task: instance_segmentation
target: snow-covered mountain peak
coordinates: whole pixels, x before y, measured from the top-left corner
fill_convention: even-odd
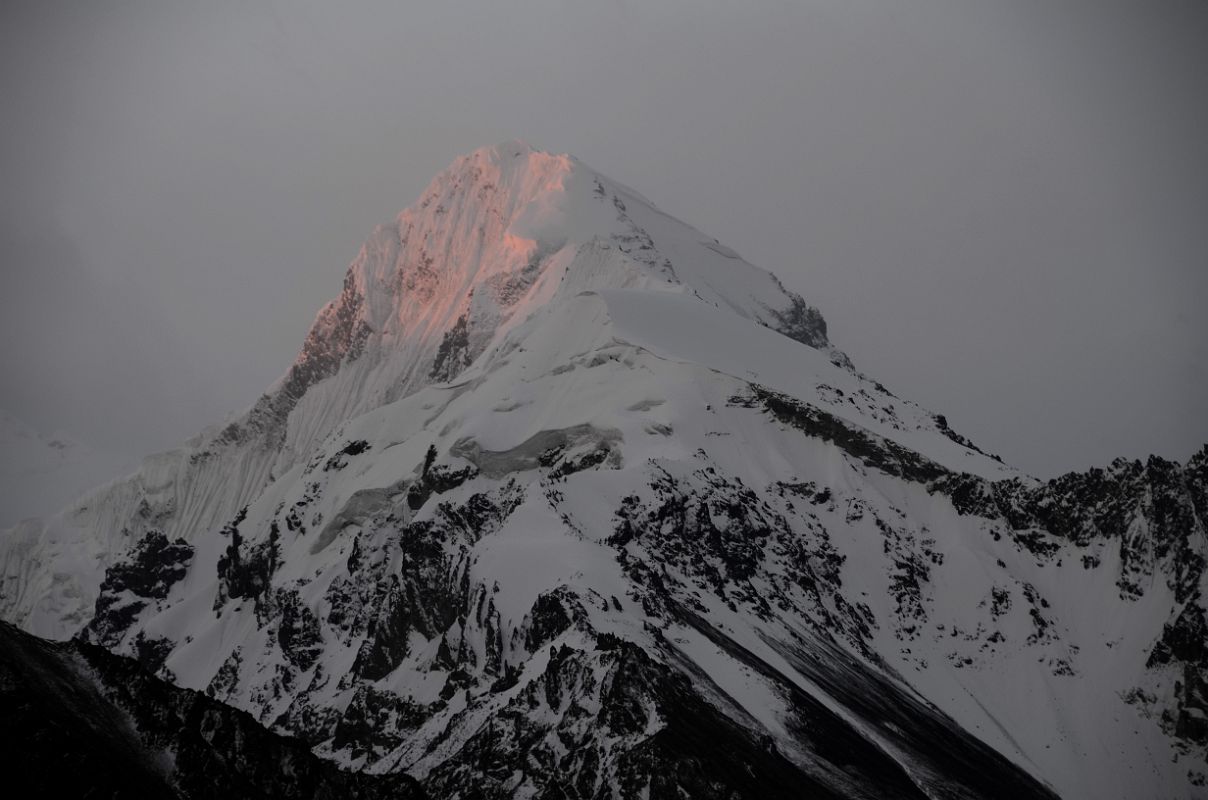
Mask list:
[[[1037,777],[1069,796],[1151,796],[1153,785],[1204,786],[1206,691],[1208,448],[1184,466],[1153,459],[1038,483],[983,452],[933,414],[858,372],[828,341],[822,316],[763,269],[573,158],[507,142],[458,159],[391,223],[376,229],[348,269],[340,295],[321,310],[290,370],[248,411],[47,520],[26,522],[0,539],[0,615],[43,635],[75,635],[139,659],[166,678],[242,708],[353,768],[408,771],[436,796],[715,797],[715,787],[747,786],[737,796],[1051,797]]]
[[[377,227],[347,271],[341,295],[321,309],[293,366],[245,418],[230,425],[218,438],[230,444],[257,438],[284,444],[287,461],[308,449],[340,420],[404,396],[429,383],[450,380],[512,326],[546,306],[589,290],[636,288],[679,291],[826,352],[833,362],[846,365],[846,357],[830,346],[821,314],[764,270],[745,262],[732,250],[660,210],[633,191],[605,177],[573,157],[542,152],[521,143],[507,142],[462,156],[433,180],[418,201],[388,224]],[[310,391],[325,381],[340,397]],[[294,408],[324,406],[294,415]]]
[[[390,223],[377,227],[348,267],[340,294],[319,312],[294,363],[248,411],[222,426],[204,431],[180,449],[147,457],[140,472],[51,518],[22,526],[23,541],[39,540],[46,566],[65,560],[90,564],[58,582],[52,569],[0,599],[6,615],[40,632],[65,635],[90,613],[108,556],[150,529],[190,539],[220,527],[275,479],[307,461],[317,447],[349,420],[433,386],[447,385],[502,369],[500,380],[515,380],[512,352],[545,352],[552,361],[544,365],[527,357],[528,369],[563,370],[616,340],[746,381],[807,397],[857,424],[949,465],[979,474],[1014,474],[974,449],[934,416],[855,372],[845,356],[829,344],[822,315],[768,272],[569,155],[544,153],[520,142],[507,142],[462,156],[434,179],[418,200]],[[578,353],[561,352],[567,341],[583,344]],[[45,524],[63,534],[43,536]]]
[[[621,289],[679,293],[721,314],[768,328],[820,351],[851,378],[845,355],[830,346],[821,314],[767,272],[744,261],[731,249],[659,210],[635,192],[611,180],[570,156],[541,152],[522,143],[508,142],[463,156],[436,177],[418,200],[391,222],[375,229],[347,270],[340,294],[319,312],[293,364],[245,413],[192,439],[181,448],[147,458],[140,472],[46,521],[23,525],[21,537],[40,539],[47,565],[60,559],[93,564],[60,583],[44,572],[47,593],[30,585],[0,598],[7,615],[38,631],[67,634],[90,611],[109,552],[119,552],[142,532],[156,528],[188,539],[219,527],[274,479],[299,465],[344,422],[432,385],[452,382],[489,349],[493,354],[519,324],[535,319],[525,330],[553,330],[540,321],[563,318],[547,314],[584,293]],[[594,317],[593,342],[613,337],[608,313]],[[42,537],[46,524],[71,535]],[[910,414],[929,425],[930,416],[920,410]]]
[[[604,288],[673,287],[784,332],[817,347],[829,347],[821,314],[787,291],[771,274],[745,262],[732,250],[662,212],[633,191],[605,177],[571,156],[541,152],[519,142],[507,142],[462,156],[433,180],[419,200],[390,224],[377,227],[348,271],[343,294],[321,312],[299,362],[312,358],[312,351],[347,355],[372,338],[415,341],[442,336],[463,315],[480,336],[516,315],[522,316],[559,295]],[[560,286],[543,285],[542,278],[553,272]]]

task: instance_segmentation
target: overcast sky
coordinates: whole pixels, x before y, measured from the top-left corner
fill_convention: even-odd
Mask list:
[[[867,374],[948,417],[954,428],[1038,477],[1154,452],[1183,461],[1208,437],[1208,3],[1099,0],[835,0],[717,4],[700,2],[354,3],[13,2],[0,10],[0,376],[0,406],[44,431],[63,429],[102,448],[135,454],[166,448],[249,404],[290,364],[317,309],[338,292],[345,268],[372,227],[413,202],[433,175],[464,151],[513,137],[579,158],[771,270],[825,312],[833,338]]]

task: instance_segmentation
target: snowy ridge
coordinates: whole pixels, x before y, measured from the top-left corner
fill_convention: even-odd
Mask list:
[[[859,374],[827,340],[822,317],[767,273],[575,160],[508,143],[457,160],[395,224],[377,229],[349,270],[341,296],[321,311],[296,363],[250,412],[50,520],[8,532],[1,543],[3,615],[39,632],[83,636],[306,740],[322,755],[369,772],[407,771],[436,797],[474,790],[485,796],[675,797],[752,796],[921,797],[1188,796],[1204,782],[1205,581],[1208,448],[1183,467],[1153,458],[1040,484],[983,453],[932,414]]]

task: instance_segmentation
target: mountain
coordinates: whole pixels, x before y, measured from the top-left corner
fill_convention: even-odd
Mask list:
[[[65,505],[93,486],[132,470],[136,463],[115,454],[95,449],[62,432],[49,436],[41,434],[14,416],[0,409],[0,496],[0,525],[11,525],[22,519],[51,513]]]
[[[393,224],[377,228],[349,269],[340,296],[320,312],[294,365],[250,410],[46,520],[23,522],[0,539],[0,615],[35,634],[80,640],[135,659],[165,680],[240,709],[350,770],[414,776],[432,797],[1182,797],[1203,794],[1208,766],[1208,627],[1205,623],[1208,446],[1183,465],[1154,458],[1039,482],[1000,462],[927,411],[860,373],[829,341],[823,316],[767,272],[573,158],[507,143],[458,159]]]

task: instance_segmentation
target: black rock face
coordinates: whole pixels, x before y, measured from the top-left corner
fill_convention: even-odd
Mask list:
[[[787,293],[790,298],[790,305],[782,310],[771,310],[777,323],[776,328],[782,334],[816,349],[827,349],[830,345],[827,334],[827,325],[820,311],[815,307],[808,305],[801,296],[795,293]]]
[[[160,531],[150,531],[138,542],[126,558],[109,568],[101,585],[95,615],[85,631],[86,638],[96,643],[112,647],[118,643],[140,611],[150,603],[166,598],[172,586],[186,576],[195,548],[180,539],[172,542]]]
[[[302,671],[309,669],[321,655],[323,642],[318,618],[302,601],[296,589],[277,589],[275,605],[278,615],[277,639],[282,652],[290,663]]]
[[[949,474],[949,470],[903,446],[844,421],[814,406],[752,383],[750,397],[737,396],[730,399],[730,405],[763,409],[780,422],[807,435],[835,445],[867,466],[907,480],[924,483]]]
[[[434,447],[429,452],[424,464],[419,480],[409,487],[407,495],[408,507],[413,511],[418,511],[433,496],[449,492],[476,476],[477,470],[473,467],[465,467],[459,470],[454,470],[442,465],[434,465],[435,453]]]
[[[469,336],[466,316],[462,315],[444,335],[440,344],[429,374],[430,379],[440,382],[447,382],[461,372],[471,362]]]
[[[1164,578],[1179,603],[1187,602],[1195,592],[1207,564],[1196,546],[1197,537],[1203,534],[1208,512],[1208,446],[1193,456],[1184,467],[1152,455],[1146,462],[1118,459],[1107,467],[1069,473],[1037,485],[1014,479],[993,482],[967,474],[943,474],[928,487],[948,496],[959,513],[1005,522],[1017,544],[1043,558],[1051,555],[1063,541],[1085,548],[1097,542],[1119,541],[1123,563],[1117,584],[1122,596],[1133,599],[1141,597],[1154,575]],[[1130,536],[1130,527],[1139,522],[1144,535]],[[1087,569],[1097,565],[1093,555],[1083,562]]]
[[[229,544],[215,566],[220,582],[214,605],[215,610],[219,609],[230,599],[246,598],[256,601],[258,612],[263,613],[265,597],[270,587],[272,575],[279,565],[279,547],[280,533],[279,526],[274,522],[267,539],[249,548],[243,548],[244,540],[238,527],[246,515],[246,506],[234,520],[222,530],[221,535],[229,538]]]
[[[312,755],[304,742],[273,734],[248,715],[190,690],[176,688],[150,674],[141,664],[85,643],[58,644],[41,640],[0,621],[0,762],[4,768],[7,797],[113,798],[183,798],[189,800],[240,798],[360,798],[364,800],[424,797],[417,784],[407,775],[373,776],[347,772]]]
[[[1167,711],[1163,719],[1164,727],[1175,736],[1199,744],[1208,743],[1208,623],[1201,599],[1198,595],[1187,603],[1174,622],[1165,624],[1162,635],[1150,653],[1147,666],[1174,670],[1180,676],[1175,681],[1175,708]]]

